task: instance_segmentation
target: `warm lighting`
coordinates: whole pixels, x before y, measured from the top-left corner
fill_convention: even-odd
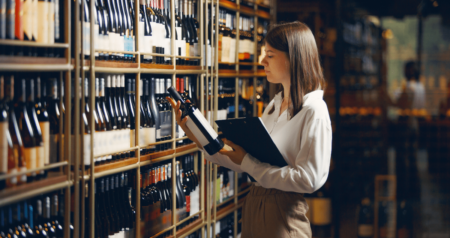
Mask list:
[[[433,4],[434,7],[438,7],[439,5],[437,1],[434,1]]]
[[[388,29],[386,29],[382,34],[383,38],[388,39],[393,39],[394,37],[392,30]]]

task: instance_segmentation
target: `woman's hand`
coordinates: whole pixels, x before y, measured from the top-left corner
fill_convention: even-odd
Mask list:
[[[227,156],[235,163],[239,165],[241,165],[243,159],[247,153],[241,146],[237,145],[230,141],[226,139],[223,139],[224,143],[232,148],[235,151],[230,151],[223,149],[219,151],[219,153]]]
[[[170,97],[166,97],[166,98],[170,103],[176,114],[176,118],[175,116],[176,121],[178,124],[186,134],[187,137],[191,140],[195,142],[200,149],[203,149],[202,145],[200,143],[194,135],[189,129],[186,125],[186,123],[189,117],[187,116],[183,119],[181,119],[181,117],[182,113],[180,109],[181,103],[180,101],[176,102],[171,98]],[[190,103],[190,100],[186,100],[187,103]]]

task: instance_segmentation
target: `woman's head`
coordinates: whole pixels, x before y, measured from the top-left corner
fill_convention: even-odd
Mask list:
[[[305,24],[298,22],[294,22],[277,25],[268,32],[265,41],[266,55],[261,63],[265,68],[268,81],[272,83],[279,83],[290,86],[289,93],[293,106],[293,111],[291,115],[294,116],[301,110],[303,102],[303,95],[320,88],[324,90],[325,86],[322,69],[320,64],[319,55],[315,39],[311,31]]]

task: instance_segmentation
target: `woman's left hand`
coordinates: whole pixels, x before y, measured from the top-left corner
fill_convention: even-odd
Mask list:
[[[232,148],[235,151],[228,151],[224,149],[220,149],[219,153],[227,156],[235,163],[239,165],[241,165],[243,159],[247,153],[241,146],[237,145],[230,141],[226,139],[223,139],[224,143]]]

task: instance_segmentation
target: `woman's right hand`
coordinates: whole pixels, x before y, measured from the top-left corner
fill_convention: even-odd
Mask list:
[[[189,117],[187,115],[185,118],[181,119],[181,117],[182,113],[180,109],[181,103],[180,101],[175,102],[172,98],[168,97],[165,98],[170,102],[170,103],[175,112],[176,116],[175,117],[178,124],[186,134],[187,137],[191,140],[195,142],[199,148],[203,149],[203,148],[197,139],[194,135],[189,129],[186,125],[186,123]],[[186,100],[187,103],[191,103],[190,100]]]

